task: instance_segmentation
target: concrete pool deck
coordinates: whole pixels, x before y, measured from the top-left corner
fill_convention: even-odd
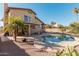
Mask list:
[[[16,42],[10,39],[11,40],[8,39],[7,41],[3,41],[0,45],[0,56],[54,56],[55,54],[54,50],[52,53],[49,53],[45,52],[38,50],[40,49],[37,49],[32,45],[27,44],[25,41],[25,43],[21,42],[23,43]],[[7,38],[6,37],[6,39],[7,39]]]
[[[58,44],[64,46],[66,46],[64,47],[71,46],[79,45],[79,38],[78,37],[74,37],[75,39],[75,41],[65,41]]]
[[[59,43],[57,43],[61,46],[66,46],[64,47],[71,46],[79,45],[79,37],[74,37],[75,39],[75,41],[63,41]],[[20,39],[24,39],[24,38],[28,39],[32,40],[30,39],[35,40],[39,40],[40,38],[40,36],[43,36],[41,35],[35,35],[37,36],[27,37],[19,36],[16,38]],[[9,37],[4,38],[6,37],[2,36],[1,35],[2,41],[14,40],[13,37],[7,36]],[[45,32],[43,35],[48,35],[50,33],[45,34]]]
[[[46,51],[48,52],[42,51],[40,51],[39,46],[40,48],[39,44],[37,47],[38,47],[37,49],[34,45],[30,45],[26,43],[22,43],[16,42],[14,41],[13,37],[7,37],[1,36],[2,40],[2,45],[0,45],[1,46],[0,55],[5,56],[29,56],[27,55],[34,56],[55,56],[56,51],[58,51],[56,49],[60,49],[62,48],[60,47],[57,48],[55,49],[54,46],[51,53],[51,48],[47,48]],[[71,46],[79,45],[79,38],[77,37],[75,37],[75,41],[72,41],[62,42],[58,45],[62,46],[66,46],[64,47]],[[19,36],[16,38],[22,38],[20,39],[25,38],[35,39],[35,37],[37,37],[42,36],[40,35],[32,37],[23,37]],[[39,39],[40,38],[38,38],[38,39]]]

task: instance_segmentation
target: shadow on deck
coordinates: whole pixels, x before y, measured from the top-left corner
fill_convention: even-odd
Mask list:
[[[30,55],[26,53],[25,50],[16,45],[13,41],[5,41],[7,42],[2,42],[0,45],[0,56],[28,56]]]

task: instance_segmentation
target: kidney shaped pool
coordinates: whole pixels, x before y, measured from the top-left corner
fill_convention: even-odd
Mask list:
[[[41,36],[41,41],[45,43],[53,43],[58,42],[56,43],[63,41],[74,41],[75,40],[73,36],[66,34],[52,34],[45,36]]]

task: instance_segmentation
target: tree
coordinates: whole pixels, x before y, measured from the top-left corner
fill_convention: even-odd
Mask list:
[[[79,22],[76,22],[72,23],[69,25],[72,30],[71,32],[75,33],[79,33]]]
[[[56,24],[57,23],[52,21],[51,24],[52,25]]]
[[[62,34],[66,29],[63,25],[59,25],[60,30],[61,28]]]
[[[59,25],[60,30],[61,28],[62,34],[62,41],[64,38],[64,31],[66,31],[66,29],[63,25]]]
[[[51,25],[47,24],[46,23],[45,28],[51,28]]]
[[[53,20],[50,25],[51,28],[53,28],[56,23],[57,22],[53,22]]]
[[[8,32],[12,31],[13,33],[13,37],[15,40],[16,42],[17,33],[17,29],[20,28],[25,30],[26,28],[25,24],[21,17],[9,17],[8,22],[8,24],[4,27],[4,31],[7,32]]]
[[[74,8],[73,11],[74,15],[75,13],[77,17],[77,22],[78,20],[78,18],[79,8]]]

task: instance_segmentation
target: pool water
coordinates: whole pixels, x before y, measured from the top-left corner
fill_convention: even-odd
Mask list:
[[[68,35],[64,34],[63,35],[61,34],[53,34],[46,36],[42,36],[41,39],[42,37],[41,41],[45,43],[58,43],[64,41],[74,41],[75,40],[73,36]]]

